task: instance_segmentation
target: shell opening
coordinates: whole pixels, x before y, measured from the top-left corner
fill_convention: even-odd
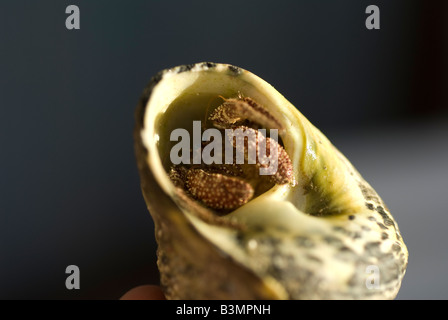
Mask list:
[[[172,180],[173,163],[170,156],[173,149],[180,141],[171,139],[172,132],[177,129],[185,129],[192,141],[195,137],[194,122],[200,121],[202,129],[213,127],[212,116],[214,111],[223,104],[223,100],[238,97],[249,97],[266,108],[275,120],[264,120],[274,124],[288,123],[283,113],[277,112],[276,103],[263,87],[267,86],[268,91],[272,89],[268,84],[252,74],[245,71],[236,74],[226,65],[218,65],[209,70],[198,66],[185,72],[177,68],[171,69],[164,73],[162,79],[154,88],[145,113],[143,139],[149,152],[149,163],[163,189],[174,198],[179,198],[178,193],[179,185],[175,185]],[[248,165],[243,167],[243,179],[238,180],[238,174],[234,174],[224,183],[213,183],[213,178],[202,173],[201,180],[197,177],[191,178],[184,184],[197,183],[190,194],[194,192],[195,200],[206,200],[200,202],[207,207],[216,215],[220,216],[230,213],[267,192],[271,195],[275,193],[280,197],[284,197],[286,189],[290,189],[291,185],[277,185],[266,177],[253,178],[254,168]],[[290,144],[288,149],[294,149],[288,138],[283,135],[285,129],[281,128],[279,142],[283,145]],[[212,185],[216,194],[214,200],[208,195],[202,196]],[[198,173],[198,166],[188,166]],[[233,194],[241,195],[241,199],[234,199]],[[231,166],[229,170],[218,168],[219,170],[232,171]],[[175,175],[179,181],[179,171]],[[222,205],[214,207],[210,204],[216,204]],[[189,204],[183,204],[188,209]],[[193,210],[198,210],[195,204]],[[264,129],[277,129],[266,127]],[[251,185],[254,190],[249,190]],[[204,186],[198,183],[203,182]]]

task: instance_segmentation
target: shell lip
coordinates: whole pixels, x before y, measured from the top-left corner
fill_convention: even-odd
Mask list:
[[[140,99],[139,108],[136,113],[136,123],[139,123],[140,128],[144,128],[144,117],[146,110],[148,102],[154,89],[159,83],[165,75],[172,73],[181,73],[191,71],[201,71],[214,69],[218,67],[224,69],[228,69],[229,73],[237,76],[247,71],[243,69],[234,65],[225,63],[205,62],[199,62],[199,63],[179,65],[174,67],[165,69],[160,71],[154,75],[146,86]]]

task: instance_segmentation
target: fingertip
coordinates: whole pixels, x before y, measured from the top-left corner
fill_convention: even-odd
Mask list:
[[[121,300],[166,300],[164,295],[160,287],[159,286],[151,285],[142,285],[132,289],[123,295],[120,299]]]

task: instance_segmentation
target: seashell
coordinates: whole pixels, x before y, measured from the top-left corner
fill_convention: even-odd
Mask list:
[[[143,196],[154,221],[161,285],[168,299],[393,299],[398,293],[408,262],[408,252],[396,223],[383,201],[343,155],[289,102],[269,84],[250,72],[231,65],[211,63],[199,63],[167,69],[154,76],[144,91],[137,108],[134,140]],[[194,136],[193,121],[201,121],[201,134],[206,128],[247,127],[253,130],[266,129],[271,132],[278,128],[280,149],[278,163],[281,173],[274,179],[257,174],[263,163],[248,164],[208,165],[204,163],[173,165],[169,154],[177,142],[170,139],[172,131],[181,127]],[[268,139],[263,136],[255,144]],[[203,149],[209,141],[201,141]]]

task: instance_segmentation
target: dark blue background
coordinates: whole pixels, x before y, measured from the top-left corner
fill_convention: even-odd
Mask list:
[[[152,221],[142,198],[133,150],[132,131],[134,124],[133,113],[140,94],[152,75],[162,69],[178,65],[203,61],[230,63],[251,71],[272,84],[340,148],[387,202],[398,221],[411,254],[409,268],[399,298],[448,298],[445,272],[448,267],[446,228],[447,131],[448,91],[447,71],[448,7],[444,1],[180,1],[43,1],[5,0],[0,5],[0,298],[117,298],[127,290],[139,284],[158,282]],[[72,263],[81,268],[81,291],[65,290],[65,267]],[[365,29],[365,8],[370,4],[377,4],[381,11],[381,30]],[[77,4],[81,12],[81,30],[65,29],[65,7]]]

